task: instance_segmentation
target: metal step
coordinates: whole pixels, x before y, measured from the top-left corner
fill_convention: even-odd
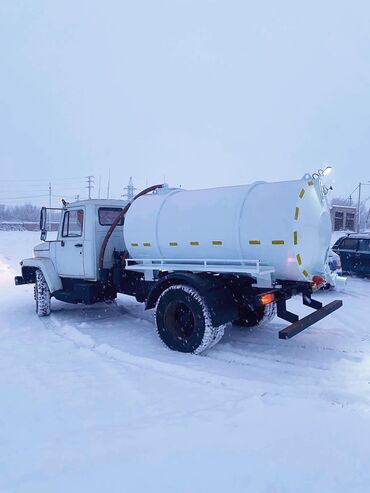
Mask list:
[[[330,303],[301,319],[294,322],[290,325],[284,329],[279,332],[279,338],[284,340],[289,339],[301,332],[315,323],[341,307],[343,304],[343,300],[335,300]]]

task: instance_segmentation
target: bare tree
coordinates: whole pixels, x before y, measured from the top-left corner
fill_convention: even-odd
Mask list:
[[[33,222],[37,222],[39,218],[39,207],[31,204],[18,205],[14,206],[8,206],[0,203],[0,221],[12,221]]]

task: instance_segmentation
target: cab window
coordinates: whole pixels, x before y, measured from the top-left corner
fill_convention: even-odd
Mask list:
[[[358,241],[359,240],[351,238],[347,238],[341,243],[340,248],[342,250],[355,250],[357,249]]]
[[[78,237],[82,236],[83,230],[83,225],[84,211],[81,209],[74,209],[65,212],[63,221],[62,234],[63,237]]]
[[[103,226],[111,226],[116,218],[122,211],[123,210],[119,208],[115,208],[101,207],[98,211],[99,224]],[[123,218],[120,219],[119,226],[123,225]]]

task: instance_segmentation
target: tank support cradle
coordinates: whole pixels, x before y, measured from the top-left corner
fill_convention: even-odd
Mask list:
[[[303,293],[303,304],[314,308],[316,311],[299,320],[298,316],[285,310],[285,300],[278,300],[284,302],[280,304],[280,311],[278,302],[277,313],[281,318],[288,319],[288,321],[292,321],[293,323],[279,332],[279,339],[289,339],[296,335],[341,307],[343,304],[342,300],[335,300],[324,306],[319,302],[311,299],[311,297]],[[293,316],[297,318],[293,321]],[[287,318],[289,316],[290,320]]]

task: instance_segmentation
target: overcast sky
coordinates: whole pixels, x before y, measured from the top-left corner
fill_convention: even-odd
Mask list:
[[[138,188],[165,180],[171,185],[192,188],[300,178],[305,172],[313,172],[327,162],[336,168],[336,194],[348,195],[360,180],[370,181],[370,1],[269,1],[153,0],[149,1],[87,0],[0,0],[0,202],[7,202],[3,198],[44,193],[46,183],[3,181],[19,179],[51,180],[58,193],[77,193],[86,174],[102,176],[102,188],[106,189],[107,171],[111,167],[113,194],[118,196],[131,174]]]

